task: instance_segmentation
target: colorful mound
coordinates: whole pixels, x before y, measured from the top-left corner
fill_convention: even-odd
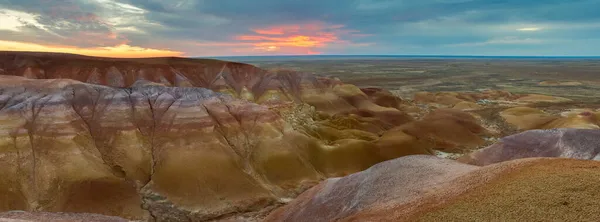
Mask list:
[[[482,148],[493,143],[500,138],[528,130],[539,129],[571,128],[578,129],[600,129],[600,110],[595,102],[588,102],[579,100],[575,101],[565,98],[544,95],[530,94],[514,94],[504,91],[487,90],[479,92],[419,92],[414,95],[414,100],[405,102],[409,106],[421,108],[421,112],[449,108],[466,112],[470,114],[477,119],[477,123],[485,128],[490,133],[482,136],[486,141],[484,146],[476,146],[476,148]],[[438,150],[447,151],[442,149]]]
[[[295,194],[303,182],[318,181],[322,176],[303,155],[310,155],[309,147],[300,147],[290,142],[301,138],[276,114],[265,107],[239,100],[201,88],[173,88],[161,86],[137,84],[131,88],[115,88],[58,80],[29,80],[18,77],[1,77],[3,108],[0,113],[2,148],[0,176],[7,178],[0,183],[0,191],[3,195],[0,206],[4,210],[88,212],[125,217],[129,219],[146,219],[151,214],[160,219],[168,220],[183,216],[196,219],[209,218],[241,209],[252,209]],[[287,168],[278,167],[282,160]]]
[[[510,136],[503,138],[497,143],[489,147],[476,151],[469,155],[461,157],[459,161],[475,165],[483,166],[506,161],[523,158],[542,157],[553,157],[570,158],[590,160],[600,160],[600,130],[572,129],[554,129],[552,130],[533,130]]]
[[[271,213],[265,221],[330,221],[343,220],[369,209],[381,209],[390,204],[408,204],[417,199],[421,198],[421,191],[435,188],[437,184],[446,182],[478,168],[477,167],[431,156],[415,155],[384,162],[376,165],[364,171],[340,178],[331,178],[305,192],[287,205]]]
[[[403,131],[410,135],[414,135],[419,138],[433,143],[433,148],[440,150],[451,152],[461,152],[482,145],[485,141],[480,137],[488,133],[486,129],[479,125],[479,121],[470,114],[460,111],[452,109],[437,109],[424,116],[421,120],[406,124],[398,127]]]
[[[493,220],[502,221],[547,221],[551,220],[568,221],[600,221],[600,212],[597,207],[600,203],[596,195],[600,185],[600,162],[565,159],[526,159],[506,162],[485,167],[478,167],[462,164],[455,161],[428,156],[409,156],[381,163],[365,171],[340,178],[329,179],[309,190],[287,205],[275,211],[267,217],[266,221],[489,221]]]
[[[515,101],[522,102],[526,102],[537,103],[541,102],[554,103],[566,102],[573,101],[571,100],[566,98],[544,95],[535,94],[531,94],[519,98]]]
[[[178,87],[196,87],[210,89],[214,91],[228,94],[234,97],[261,104],[274,105],[292,102],[303,102],[315,107],[318,111],[328,115],[345,114],[352,114],[364,117],[379,117],[383,118],[378,127],[387,129],[412,120],[409,116],[401,112],[394,107],[384,107],[371,102],[370,98],[355,86],[343,83],[335,79],[322,78],[307,74],[282,70],[274,72],[267,71],[247,64],[206,59],[164,58],[129,59],[101,58],[64,54],[0,52],[0,69],[4,70],[3,75],[10,75],[21,76],[31,79],[70,79],[93,84],[116,87],[132,87],[136,82],[143,81],[150,82],[165,86]]]
[[[470,115],[456,110],[438,110],[417,121],[404,112],[402,103],[384,91],[363,90],[336,80],[289,72],[270,73],[248,65],[218,61],[171,58],[141,59],[105,59],[78,56],[31,53],[2,53],[0,66],[5,75],[0,76],[0,177],[5,178],[0,184],[0,211],[13,210],[96,213],[138,220],[153,218],[160,221],[193,221],[232,217],[245,212],[258,212],[286,201],[327,177],[343,176],[366,169],[379,162],[411,154],[433,154],[432,149],[469,147],[480,143],[482,130]]]
[[[491,177],[490,181],[429,210],[424,211],[416,217],[420,221],[491,221],[495,220],[504,221],[600,221],[600,200],[597,193],[600,188],[600,162],[563,159],[532,159],[519,162],[509,162],[496,166],[498,168],[503,167],[507,169],[497,173],[492,171],[493,165],[478,172],[474,172],[472,176],[485,180]],[[472,181],[479,182],[476,178]]]
[[[559,115],[554,115],[548,114],[541,110],[528,107],[515,107],[500,112],[500,116],[504,118],[506,122],[514,126],[520,130],[543,129],[568,128],[589,129],[600,129],[600,126],[597,117],[598,113],[586,111],[577,113],[575,112],[567,113],[563,116]]]

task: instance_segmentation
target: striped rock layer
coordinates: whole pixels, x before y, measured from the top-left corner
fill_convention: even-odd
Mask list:
[[[135,59],[113,59],[42,53],[14,53],[2,52],[0,59],[0,178],[0,211],[17,210],[55,212],[81,212],[117,216],[132,220],[195,221],[226,218],[239,213],[259,211],[290,199],[325,178],[346,175],[366,169],[379,162],[410,154],[430,154],[433,147],[477,146],[484,141],[478,136],[486,132],[471,115],[454,110],[436,110],[417,120],[403,112],[402,102],[386,93],[372,89],[366,90],[335,80],[294,72],[268,72],[249,65],[219,61],[171,58]]]

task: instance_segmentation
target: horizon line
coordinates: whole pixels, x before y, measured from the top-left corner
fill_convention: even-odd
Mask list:
[[[318,57],[327,56],[350,57],[364,56],[367,57],[422,57],[511,57],[515,58],[522,57],[529,57],[552,58],[554,57],[559,58],[600,58],[600,55],[456,55],[434,54],[322,54],[318,55],[240,55],[218,56],[189,56],[189,58],[214,58],[237,57]]]
[[[174,58],[195,59],[199,59],[203,58],[207,59],[230,58],[254,58],[277,57],[393,57],[400,58],[398,57],[411,58],[434,58],[438,57],[445,58],[593,58],[595,59],[600,58],[600,55],[468,55],[426,54],[329,54],[307,55],[239,55],[217,56],[161,56],[139,57],[118,57],[98,56],[65,52],[30,51],[26,50],[25,51],[15,50],[0,50],[0,53],[31,53],[54,54],[62,54],[82,56],[103,58],[124,59],[160,58]]]

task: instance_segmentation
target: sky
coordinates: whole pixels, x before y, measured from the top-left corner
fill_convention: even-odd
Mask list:
[[[600,0],[0,0],[0,50],[61,52],[110,57],[144,57],[167,56],[202,57],[215,56],[290,55],[492,55],[499,56],[600,56]]]

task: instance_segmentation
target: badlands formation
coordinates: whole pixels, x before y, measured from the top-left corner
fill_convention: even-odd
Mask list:
[[[359,88],[335,79],[288,71],[268,71],[246,64],[214,60],[174,58],[124,59],[95,58],[68,54],[0,52],[0,178],[0,221],[385,221],[458,221],[521,220],[529,218],[535,220],[600,221],[597,192],[600,188],[599,147],[600,110],[594,107],[575,107],[558,111],[547,107],[569,105],[570,99],[541,95],[521,95],[502,91],[466,92],[422,92],[403,100],[385,89]]]

